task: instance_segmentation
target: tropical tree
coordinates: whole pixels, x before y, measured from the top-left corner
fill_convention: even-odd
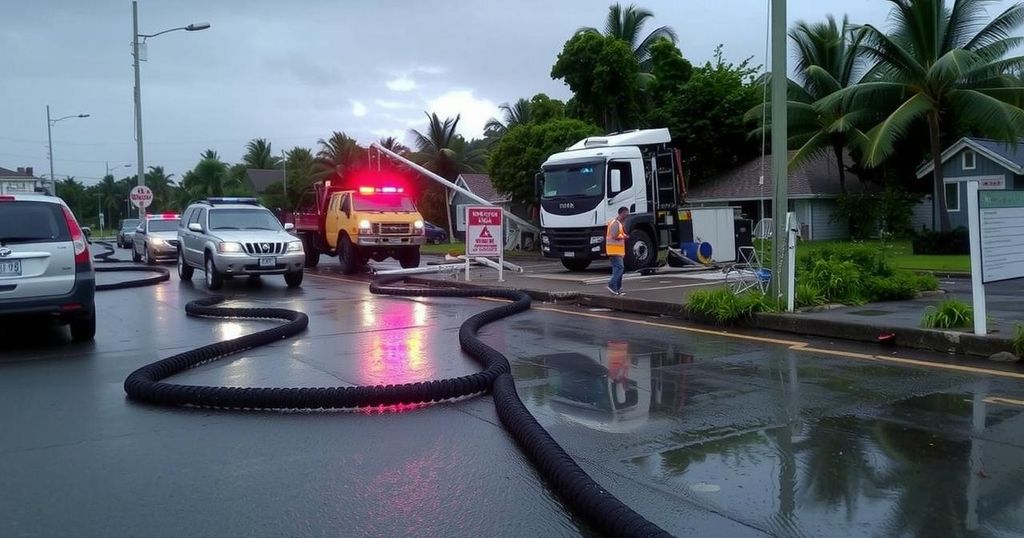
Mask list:
[[[292,209],[297,205],[299,197],[310,187],[315,180],[315,159],[310,148],[295,147],[286,153],[285,171],[288,194],[287,207]]]
[[[167,174],[162,166],[151,166],[145,176],[145,183],[153,192],[154,197],[153,204],[153,208],[158,209],[170,209],[175,205],[172,200],[173,174]]]
[[[500,105],[498,109],[502,111],[503,119],[491,118],[485,125],[485,136],[490,137],[499,137],[503,135],[510,129],[518,125],[527,123],[531,121],[531,105],[530,101],[524,98],[520,98],[514,104],[504,103]]]
[[[344,176],[345,173],[362,165],[364,161],[365,149],[358,145],[357,141],[342,132],[334,131],[328,140],[318,139],[320,148],[316,156],[316,178],[322,179],[332,175]]]
[[[247,143],[246,148],[246,152],[243,156],[242,161],[247,169],[276,169],[280,168],[281,158],[273,155],[272,148],[272,144],[265,139],[261,138],[256,138]]]
[[[87,213],[83,210],[90,206],[86,197],[86,189],[84,185],[73,177],[68,177],[59,181],[57,191],[61,197],[79,218],[83,218]]]
[[[127,194],[117,183],[112,175],[109,174],[104,176],[95,189],[94,197],[98,198],[99,206],[103,208],[103,212],[106,217],[106,221],[112,225],[120,219],[121,213],[122,201]]]
[[[1024,4],[1014,4],[986,24],[985,7],[992,0],[954,0],[951,8],[942,0],[889,0],[892,4],[890,19],[895,22],[888,34],[871,25],[865,25],[863,46],[866,57],[877,63],[859,84],[833,94],[822,101],[822,109],[834,110],[841,108],[875,110],[888,103],[894,104],[882,121],[869,131],[860,146],[865,164],[876,167],[893,154],[898,143],[910,134],[916,123],[927,122],[933,170],[933,193],[940,229],[949,230],[950,221],[945,200],[941,158],[943,138],[957,131],[982,135],[1016,142],[1024,131],[1024,88],[1015,74],[1024,64],[1024,57],[1008,55],[1024,42],[1024,37],[1015,34],[1024,23]]]
[[[483,171],[487,154],[479,141],[468,142],[456,132],[460,117],[441,119],[434,113],[428,113],[428,127],[425,132],[410,130],[417,150],[409,157],[416,163],[450,181],[454,181],[460,173]],[[426,219],[450,224],[450,211],[442,210],[447,204],[446,190],[433,181],[419,179],[420,192],[419,209]]]
[[[635,126],[640,112],[640,67],[627,43],[619,39],[590,32],[583,32],[575,35],[567,41],[552,68],[551,75],[553,79],[563,79],[574,94],[570,108],[579,117],[590,120],[611,131],[618,131]]]
[[[193,169],[184,175],[182,183],[183,192],[179,191],[175,202],[180,202],[184,199],[189,199],[182,206],[186,205],[190,200],[211,196],[222,196],[226,194],[239,194],[244,191],[238,181],[230,177],[228,166],[218,158],[216,151],[208,150],[201,154],[201,159]]]
[[[397,154],[402,155],[409,152],[409,148],[398,141],[398,139],[392,136],[388,136],[378,140],[379,145]]]
[[[670,26],[661,26],[648,33],[642,40],[643,29],[648,19],[654,18],[654,14],[649,10],[631,5],[625,8],[618,3],[610,5],[603,35],[623,41],[628,45],[642,72],[650,72],[651,64],[650,47],[659,39],[666,38],[675,43],[678,38],[675,32]],[[578,33],[587,33],[602,34],[598,29],[591,27],[579,28]]]

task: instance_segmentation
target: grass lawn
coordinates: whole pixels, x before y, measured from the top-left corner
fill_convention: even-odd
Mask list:
[[[464,243],[460,242],[451,243],[447,242],[443,242],[437,245],[430,243],[426,244],[420,247],[421,254],[428,254],[443,255],[450,252],[454,252],[457,254],[462,254],[465,249]]]
[[[924,271],[953,272],[970,272],[970,260],[968,255],[913,255],[912,246],[909,240],[886,242],[892,264],[895,268]],[[849,242],[841,241],[805,241],[797,244],[797,258],[824,247]],[[865,241],[862,243],[882,248],[882,241]]]

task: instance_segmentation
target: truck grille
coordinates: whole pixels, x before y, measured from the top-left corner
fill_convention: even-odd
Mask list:
[[[410,235],[412,232],[412,226],[409,224],[381,223],[373,223],[373,229],[374,233],[380,235]]]
[[[591,235],[604,235],[604,228],[567,228],[559,229],[545,228],[544,232],[549,239],[551,246],[559,250],[587,250],[591,246],[590,239]]]
[[[286,247],[285,243],[277,242],[246,242],[242,244],[246,253],[252,255],[271,255],[284,253]]]

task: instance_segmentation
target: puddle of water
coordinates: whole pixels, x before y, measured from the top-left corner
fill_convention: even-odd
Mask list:
[[[889,417],[879,418],[837,416],[797,425],[778,426],[747,432],[721,432],[725,436],[629,460],[638,471],[700,503],[783,534],[882,536],[944,536],[953,535],[1018,536],[1024,533],[1024,448],[984,439],[942,429],[932,430]],[[959,408],[962,393],[937,397],[909,399],[903,406],[949,404]],[[1015,418],[1024,426],[1024,413]]]

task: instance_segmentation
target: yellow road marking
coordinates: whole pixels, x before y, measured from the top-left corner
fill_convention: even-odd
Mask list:
[[[1024,380],[1024,373],[994,370],[969,366],[928,361],[893,356],[862,353],[812,347],[808,342],[741,334],[722,330],[715,330],[620,317],[590,312],[580,312],[550,307],[536,307],[532,310],[558,313],[574,316],[599,319],[700,334],[786,346],[791,350],[832,355],[867,361],[879,361],[927,368],[942,369],[975,374]],[[368,285],[367,281],[360,281],[325,275],[311,274],[309,275],[344,282]],[[1004,398],[990,397],[999,401],[994,403],[1008,403],[1014,405],[1024,405],[1024,402]],[[477,299],[495,302],[508,302],[503,299],[479,297]]]

